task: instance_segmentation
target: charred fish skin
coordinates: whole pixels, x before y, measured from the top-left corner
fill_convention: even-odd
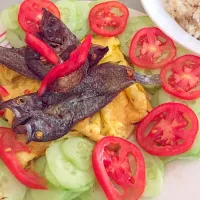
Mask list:
[[[100,61],[107,53],[109,50],[109,48],[107,47],[103,47],[99,45],[95,45],[93,44],[90,50],[88,57],[90,67],[96,66]]]
[[[99,65],[89,69],[87,77],[77,86],[70,92],[66,93],[55,93],[54,97],[53,94],[44,94],[47,95],[39,99],[40,103],[36,103],[36,105],[32,105],[32,107],[29,111],[29,119],[26,111],[15,118],[13,126],[17,132],[26,130],[28,137],[28,142],[34,141],[39,142],[43,142],[55,140],[60,138],[69,132],[74,125],[78,122],[88,117],[93,115],[104,107],[114,99],[120,92],[134,83],[133,78],[130,74],[133,73],[132,69],[112,63],[104,63],[106,64]],[[0,107],[1,108],[9,107],[12,110],[17,109],[11,105],[11,101],[3,103]],[[49,105],[47,99],[52,98],[57,98],[57,103]],[[26,107],[30,108],[30,103],[27,103]],[[37,105],[40,109],[36,109]],[[61,94],[65,96],[61,96],[58,98]],[[30,98],[34,98],[34,94],[33,96]],[[31,103],[31,100],[27,101]]]
[[[34,71],[30,70],[27,66],[24,58],[25,56],[25,48],[16,49],[18,48],[12,48],[0,47],[0,64],[1,64],[22,75],[30,77],[30,78],[39,80],[40,78]]]

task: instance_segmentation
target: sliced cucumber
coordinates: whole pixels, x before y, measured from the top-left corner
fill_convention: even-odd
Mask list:
[[[82,200],[107,200],[107,198],[104,192],[99,184],[99,183],[96,182],[93,188],[90,189],[90,190],[83,193],[78,197]]]
[[[68,160],[64,154],[61,149],[62,144],[63,146],[63,141],[53,143],[47,150],[46,153],[48,165],[50,169],[50,170],[54,175],[58,181],[61,185],[63,187],[67,189],[75,189],[83,187],[87,185],[92,182],[95,178],[94,174],[92,169],[91,169],[87,171],[82,171],[78,169]]]
[[[62,145],[62,149],[67,159],[71,161],[76,167],[77,168],[81,170],[87,170],[91,168],[92,168],[92,152],[95,144],[88,139],[81,137],[74,137],[65,141]]]
[[[176,97],[169,94],[162,89],[161,88],[158,92],[158,103],[161,104],[168,102],[177,102],[182,103],[186,105],[192,109],[193,109],[196,114],[200,113],[200,97],[199,99],[191,100],[186,100],[180,99]]]
[[[72,190],[70,191],[82,193],[91,189],[94,185],[95,181],[92,181],[92,182],[85,186],[74,190]]]
[[[151,20],[149,16],[137,16],[139,17],[135,17],[134,22],[137,23],[142,23],[140,22],[153,26],[155,26],[154,22]]]
[[[15,5],[13,6],[12,6],[8,8],[3,10],[0,15],[0,20],[5,27],[5,28],[10,29],[17,29],[19,26],[18,19],[19,5]]]
[[[90,28],[88,22],[86,22],[82,28],[77,30],[74,30],[73,32],[79,40],[82,40],[89,32]]]
[[[143,152],[144,157],[146,166],[146,177],[147,175],[146,184],[145,190],[143,194],[144,197],[154,197],[159,195],[162,189],[163,185],[164,167],[163,163],[160,160],[159,162],[159,158],[158,158],[146,153],[147,152]]]
[[[158,93],[159,95],[159,90],[158,90],[152,95],[151,100],[151,104],[153,108],[157,107],[159,104]]]
[[[36,172],[42,176],[45,176],[45,170],[47,163],[46,157],[44,156],[42,157],[36,160],[38,161],[35,162],[35,166],[34,167]]]
[[[0,199],[13,200],[22,200],[24,197],[26,193],[27,189],[25,186],[20,183],[8,169],[0,159]]]
[[[143,155],[145,160],[146,172],[146,183],[145,190],[143,194],[144,197],[154,197],[159,195],[162,190],[163,185],[164,169],[164,165],[161,160],[157,157],[151,155],[145,152],[138,144],[135,139],[135,137],[131,137],[133,138],[130,138],[130,141],[136,145],[141,151]]]
[[[56,2],[55,3],[59,10],[61,14],[61,19],[67,26],[71,31],[74,31],[76,27],[77,20],[76,19],[77,14],[76,12],[76,8],[73,2],[65,0],[61,0]]]
[[[147,20],[143,21],[144,17],[138,16],[140,17],[130,17],[128,21],[127,25],[123,33],[118,36],[118,38],[120,42],[120,48],[124,55],[127,55],[125,56],[129,57],[129,50],[131,41],[136,32],[143,28],[148,27],[150,27],[155,26],[153,22],[151,21],[149,17],[144,18]]]
[[[80,196],[81,193],[77,192],[74,192],[69,190],[66,196],[65,195],[65,200],[73,200]]]
[[[20,28],[16,29],[7,29],[6,36],[8,40],[12,47],[16,48],[20,48],[26,46],[25,39],[25,35],[24,31]]]
[[[68,191],[62,189],[56,188],[50,188],[47,190],[31,190],[31,195],[33,199],[34,200],[66,200],[65,196],[66,197],[67,196],[68,192]]]
[[[83,28],[83,27],[86,23],[88,19],[89,11],[90,11],[89,4],[87,2],[83,2],[79,1],[78,2],[74,2],[74,4],[76,8],[76,22],[77,20],[75,30],[79,30]]]
[[[54,186],[56,187],[60,187],[60,184],[56,178],[50,170],[48,165],[47,164],[45,171],[45,176],[50,183]]]
[[[109,1],[114,1],[112,0],[93,0],[95,1],[91,1],[89,4],[90,9],[94,7],[96,5],[100,3],[101,3]],[[116,0],[116,1],[117,1],[118,0]]]
[[[24,200],[34,200],[32,196],[31,195],[31,190],[28,190],[26,193]]]

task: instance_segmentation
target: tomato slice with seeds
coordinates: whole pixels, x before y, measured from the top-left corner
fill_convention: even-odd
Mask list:
[[[117,137],[113,137],[109,136],[104,138],[97,143],[93,151],[92,160],[93,164],[93,168],[98,181],[100,184],[106,195],[109,200],[128,200],[132,199],[136,200],[143,194],[145,186],[146,181],[145,174],[145,165],[143,156],[139,149],[133,144],[123,139]]]
[[[166,103],[157,107],[150,112],[140,123],[137,128],[136,133],[136,137],[137,141],[142,148],[149,153],[153,155],[160,156],[172,156],[180,154],[185,152],[189,150],[193,144],[198,131],[198,119],[196,115],[193,110],[183,104],[177,103]]]
[[[107,1],[109,2],[105,2],[98,4],[92,8],[89,14],[89,23],[92,30],[96,33],[103,36],[114,36],[118,35],[123,32],[126,26],[128,19],[129,15],[129,11],[127,7],[123,4],[119,2],[115,1]]]
[[[31,170],[24,169],[21,165],[21,164],[17,157],[17,153],[20,152],[26,152],[30,153],[30,151],[28,147],[24,144],[16,140],[15,134],[12,130],[12,129],[0,127],[0,158],[16,178],[23,184],[29,188],[36,189],[45,190],[47,189],[46,184],[46,180],[42,177],[41,177],[35,172]]]
[[[167,65],[161,70],[160,77],[162,84],[163,89],[169,93],[179,98],[187,100],[191,100],[196,99],[200,97],[200,57],[191,55],[185,55],[175,60]]]
[[[18,16],[18,20],[20,25],[23,29],[26,32],[35,33],[39,31],[40,23],[40,22],[42,19],[43,13],[42,8],[45,8],[57,17],[60,18],[60,13],[58,9],[54,3],[48,0],[26,0],[21,4]]]
[[[147,68],[151,69],[160,68],[164,66],[170,62],[175,58],[176,54],[176,48],[174,43],[172,39],[170,38],[159,29],[154,27],[152,28],[145,28],[138,31],[134,36],[132,40],[129,52],[129,55],[132,63],[138,66],[143,68]]]

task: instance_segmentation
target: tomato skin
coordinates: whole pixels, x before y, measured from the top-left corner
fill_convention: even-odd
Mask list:
[[[133,144],[121,138],[110,136],[108,136],[99,141],[96,145],[93,151],[92,160],[93,164],[93,168],[97,179],[105,193],[108,199],[109,200],[136,200],[143,194],[145,187],[146,181],[145,168],[145,164],[143,156],[139,149]],[[131,175],[130,165],[128,159],[128,155],[132,154],[136,161],[137,167],[136,173],[134,179]],[[109,145],[119,145],[120,147],[119,154],[119,158],[111,152],[110,157],[107,156],[106,149]],[[112,179],[115,178],[115,182],[123,189],[123,193],[120,193],[114,186],[110,179],[113,174]]]
[[[190,108],[183,104],[179,103],[166,103],[159,106],[154,109],[141,121],[136,130],[136,139],[138,143],[144,150],[150,154],[157,156],[174,156],[185,152],[189,150],[192,146],[196,137],[199,128],[198,119],[195,113]],[[151,127],[148,130],[148,126]],[[167,113],[164,115],[162,114]]]
[[[23,184],[29,188],[35,189],[39,189],[43,190],[47,189],[46,186],[46,181],[35,172],[30,170],[23,169],[19,161],[18,160],[16,153],[19,152],[25,151],[30,153],[30,152],[29,148],[22,143],[18,142],[15,138],[15,136],[12,130],[13,129],[6,128],[2,128],[1,126],[0,131],[0,157],[4,163],[16,178]]]
[[[192,55],[185,55],[183,56],[178,58],[172,62],[167,65],[161,70],[160,77],[162,84],[162,88],[167,92],[172,95],[182,99],[188,100],[192,100],[196,99],[200,97],[200,89],[194,90],[193,89],[199,85],[200,85],[200,57]],[[187,81],[189,83],[186,85],[193,84],[191,88],[184,91],[180,86],[179,88],[179,83],[175,82],[173,87],[170,83],[170,79],[168,77],[168,73],[172,71],[172,75],[180,76],[180,84],[182,80],[183,81]],[[193,69],[193,71],[184,70],[184,64],[190,62],[191,64],[190,66],[189,64],[187,69],[192,69],[191,65],[192,66],[197,67]]]
[[[126,26],[128,19],[129,15],[129,11],[127,7],[123,4],[119,2],[115,1],[110,1],[106,2],[100,3],[93,7],[90,12],[89,15],[89,23],[92,30],[96,33],[100,35],[105,36],[111,37],[112,36],[116,36],[123,32]],[[122,14],[123,15],[119,16],[111,11],[112,8],[116,8],[119,9]],[[109,30],[105,28],[111,27],[115,30]]]
[[[21,4],[18,16],[18,21],[20,25],[25,32],[35,33],[39,31],[40,23],[40,22],[42,19],[43,12],[42,9],[43,7],[52,13],[58,18],[60,18],[60,12],[54,3],[48,0],[26,0]]]
[[[174,59],[176,55],[176,47],[172,39],[170,38],[158,28],[154,27],[150,28],[144,28],[138,31],[133,37],[129,51],[129,56],[133,64],[143,68],[154,69],[163,67]],[[165,58],[161,59],[161,61],[156,62],[157,60],[155,59],[161,58],[162,54],[167,51],[169,55]],[[136,55],[136,49],[138,49],[140,55]],[[162,41],[159,37],[163,38],[166,41]],[[140,49],[137,48],[140,47]]]

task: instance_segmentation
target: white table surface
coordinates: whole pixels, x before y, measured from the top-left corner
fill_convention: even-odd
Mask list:
[[[140,0],[121,0],[121,2],[127,5],[127,6],[136,10],[143,11],[143,8],[141,4]],[[1,4],[0,6],[0,10],[1,10],[9,6],[10,5],[20,2],[22,0],[0,0]]]

